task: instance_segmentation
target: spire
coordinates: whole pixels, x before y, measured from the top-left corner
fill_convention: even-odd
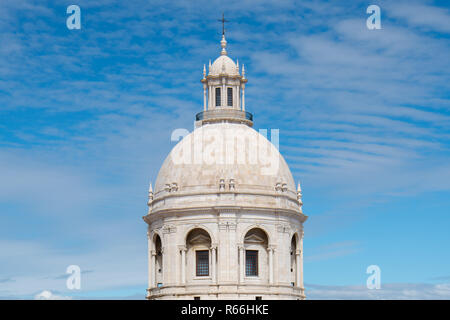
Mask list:
[[[204,63],[203,74],[203,79],[207,78],[206,77],[206,67]]]
[[[298,182],[297,193],[297,199],[300,207],[300,211],[301,209],[303,204],[302,199],[302,192],[300,182]]]
[[[225,48],[226,48],[227,42],[225,38],[225,37],[224,33],[222,36],[221,45],[222,48],[221,55],[227,55],[227,52]]]
[[[150,206],[153,201],[153,196],[152,183],[150,182],[148,193],[148,205]]]
[[[237,58],[236,67],[236,71],[238,75],[239,73],[239,62]]]
[[[242,79],[245,79],[245,67],[243,63],[242,68]]]
[[[209,67],[208,72],[210,75],[212,67],[211,62],[211,60],[209,60]]]

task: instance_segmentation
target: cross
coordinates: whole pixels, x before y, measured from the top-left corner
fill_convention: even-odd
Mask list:
[[[222,15],[222,19],[218,19],[218,21],[222,22],[222,32],[223,36],[225,33],[225,29],[224,25],[225,27],[225,22],[229,22],[229,20],[226,20],[224,17],[224,12]]]

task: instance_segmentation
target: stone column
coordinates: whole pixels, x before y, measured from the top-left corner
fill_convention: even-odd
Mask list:
[[[236,87],[236,107],[239,111],[241,109],[240,104],[240,85],[239,85],[237,86]]]
[[[216,283],[216,251],[217,247],[214,243],[211,247],[211,272],[212,282],[215,283]]]
[[[152,244],[150,232],[147,232],[148,242],[148,288],[151,288],[152,284],[152,271],[154,267],[152,267]]]
[[[269,257],[269,284],[273,284],[273,250],[274,250],[273,248],[269,246],[267,249]]]
[[[206,100],[207,102],[206,88],[206,84],[203,85],[204,97],[204,111],[208,110],[207,109],[207,107]]]
[[[245,111],[245,84],[242,84],[242,111]]]
[[[301,250],[299,249],[297,249],[295,253],[296,257],[296,285],[297,287],[301,287],[302,286],[301,281],[302,283],[301,276],[301,260],[300,262],[301,254]]]
[[[208,109],[212,109],[213,107],[213,92],[212,87],[210,84],[208,87]]]
[[[151,262],[150,266],[151,272],[150,288],[155,287],[156,287],[157,283],[156,284],[157,278],[157,273],[156,256],[156,252],[155,250],[151,250],[150,254],[151,256]]]
[[[299,281],[301,289],[302,288],[304,288],[303,277],[303,238],[304,234],[302,230],[301,234],[300,243],[300,252],[299,261],[300,259],[299,266],[299,272],[300,276]]]
[[[225,107],[226,105],[226,95],[225,88],[226,90],[225,82],[225,78],[222,78],[222,84],[221,101],[221,107]]]
[[[219,213],[224,215],[230,220],[219,222],[218,244],[219,246],[217,253],[220,267],[217,274],[218,282],[227,284],[232,283],[238,283],[239,279],[238,263],[238,259],[236,232],[236,223],[229,219],[231,216],[226,213]]]
[[[185,285],[186,281],[186,253],[187,249],[185,246],[181,246],[180,248],[181,256],[181,266],[180,270],[181,276],[181,284],[184,285]]]
[[[239,280],[240,284],[243,284],[244,282],[245,270],[245,249],[243,245],[239,245],[239,263],[240,261],[239,268]]]

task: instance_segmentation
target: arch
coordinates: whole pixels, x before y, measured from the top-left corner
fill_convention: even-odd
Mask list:
[[[264,283],[270,281],[272,267],[270,264],[272,251],[269,251],[269,237],[267,231],[258,226],[251,228],[245,233],[243,241],[243,248],[242,263],[245,270],[245,277],[254,277]]]
[[[152,252],[150,253],[152,260],[152,264],[150,268],[152,273],[151,277],[152,279],[152,287],[157,287],[163,284],[164,275],[164,267],[165,259],[163,253],[163,245],[162,238],[160,234],[154,230],[151,236],[151,240]]]
[[[186,236],[182,256],[182,264],[186,270],[182,270],[182,283],[186,278],[188,283],[193,281],[197,281],[201,279],[209,279],[213,276],[216,256],[212,256],[213,251],[212,244],[212,239],[210,234],[206,228],[199,227],[195,227],[190,229]]]
[[[156,250],[155,244],[156,242],[156,237],[160,237],[159,238],[161,242],[161,248],[163,248],[163,238],[159,231],[153,230],[151,233],[151,240],[152,246],[151,250]]]
[[[272,239],[271,234],[266,228],[261,225],[257,224],[255,224],[246,228],[242,234],[240,239],[240,243],[244,244],[245,238],[248,232],[252,230],[253,229],[261,229],[265,234],[267,238],[268,243],[269,247],[271,245],[273,240]]]
[[[300,281],[298,272],[299,264],[297,253],[300,244],[299,239],[299,235],[297,231],[291,235],[290,246],[289,251],[290,255],[289,260],[290,258],[290,268],[289,277],[290,281],[293,286],[299,286],[299,281]]]
[[[189,246],[194,245],[200,243],[204,245],[208,244],[208,250],[210,246],[211,248],[212,240],[210,235],[205,229],[201,228],[194,228],[188,233],[185,241],[185,245],[189,247]]]
[[[291,241],[295,239],[295,244],[297,248],[299,245],[299,241],[300,239],[298,231],[295,231],[290,235],[291,243],[293,242]]]
[[[183,239],[183,244],[184,246],[187,242],[187,238],[189,234],[189,233],[195,229],[200,229],[204,230],[208,234],[211,239],[211,243],[216,243],[215,238],[213,234],[210,230],[210,229],[202,225],[193,225],[195,226],[191,226],[185,233]]]

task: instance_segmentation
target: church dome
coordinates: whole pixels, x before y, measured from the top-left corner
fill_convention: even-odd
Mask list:
[[[176,206],[175,202],[170,204],[164,199],[158,206],[158,198],[175,197],[180,199],[179,204],[186,207],[187,203],[194,206],[203,202],[212,203],[219,205],[244,206],[257,204],[263,207],[283,207],[298,210],[297,195],[293,178],[288,166],[283,157],[272,143],[252,128],[244,124],[224,122],[204,125],[183,138],[172,150],[164,162],[160,170],[156,181],[153,206],[155,210],[159,207]],[[279,195],[290,200],[282,203],[277,200]],[[221,194],[229,194],[233,197],[221,197]],[[190,198],[187,202],[186,195]]]
[[[296,190],[291,172],[286,162],[276,147],[263,135],[252,128],[253,122],[253,115],[245,110],[245,68],[242,64],[242,75],[239,74],[239,66],[227,55],[225,35],[222,35],[221,45],[222,50],[220,55],[209,68],[209,73],[206,77],[206,66],[203,70],[204,110],[196,115],[195,130],[183,138],[172,150],[164,162],[158,174],[154,191],[150,187],[149,194],[149,210],[154,213],[172,210],[183,212],[213,207],[248,208],[267,210],[277,209],[300,213],[302,212],[301,189]],[[272,142],[277,136],[278,132],[274,132],[271,136]]]
[[[211,67],[210,75],[218,75],[222,74],[235,75],[239,75],[239,72],[237,71],[237,67],[233,60],[229,57],[226,55],[220,55],[214,62]]]

